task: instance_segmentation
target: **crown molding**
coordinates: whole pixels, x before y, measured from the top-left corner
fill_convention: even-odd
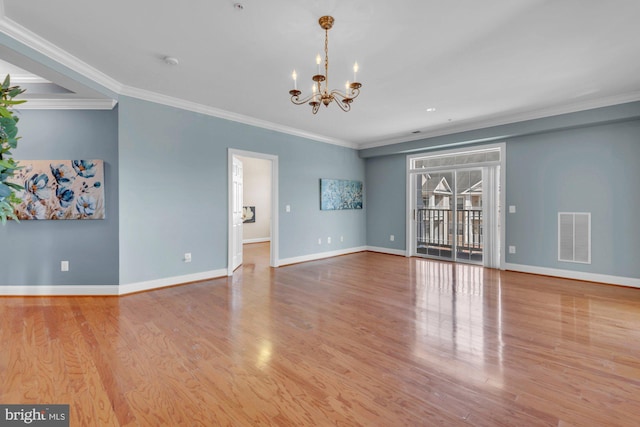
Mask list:
[[[0,31],[10,37],[39,53],[109,90],[116,94],[128,96],[203,114],[316,141],[361,150],[431,138],[519,122],[631,102],[640,101],[640,91],[545,108],[482,120],[467,121],[425,131],[415,135],[386,138],[368,142],[358,142],[342,140],[321,135],[208,106],[125,85],[77,58],[7,17],[4,10],[4,0],[0,0]],[[98,100],[83,100],[77,103],[69,102],[61,102],[55,107],[53,100],[43,100],[38,107],[36,100],[30,100],[31,106],[25,106],[24,109],[33,108],[73,108],[111,109],[117,102],[112,100],[110,108]]]
[[[124,85],[119,95],[127,96],[151,102],[181,109],[249,125],[261,128],[330,144],[342,146],[354,149],[358,148],[357,144],[347,141],[339,140],[266,121],[208,106],[150,91]]]
[[[548,117],[606,107],[621,104],[640,101],[640,90],[623,94],[602,98],[587,100],[579,102],[508,115],[497,118],[468,122],[444,127],[430,131],[426,131],[409,137],[398,137],[358,144],[360,150],[407,142],[415,141],[481,129]]]
[[[4,13],[4,7],[3,3],[0,9],[0,31],[19,42],[51,59],[114,92],[118,94],[123,86],[119,82],[86,63],[24,27],[7,17]]]
[[[55,99],[47,99],[39,98],[37,99],[28,99],[26,103],[17,105],[13,108],[16,110],[98,110],[112,110],[118,102],[112,99],[85,99],[81,98]]]
[[[52,82],[42,77],[32,74],[17,74],[11,73],[11,83],[20,85],[21,84],[47,84]]]
[[[7,17],[4,13],[4,2],[0,0],[0,31],[23,44],[119,95],[124,95],[224,119],[317,141],[346,147],[354,149],[358,148],[357,144],[347,141],[331,138],[289,127],[192,102],[137,88],[126,86],[70,54]],[[51,100],[43,100],[38,107],[36,100],[29,100],[30,105],[22,108],[44,108],[48,105],[52,108],[75,108],[73,103],[55,103]],[[96,109],[99,103],[94,100],[87,100],[84,105]],[[101,105],[99,109],[105,109],[105,105]],[[115,105],[115,100],[114,102],[109,109]]]

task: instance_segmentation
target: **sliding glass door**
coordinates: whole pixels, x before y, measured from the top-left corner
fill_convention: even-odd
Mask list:
[[[452,170],[415,174],[415,218],[416,244],[415,253],[449,260],[482,263],[483,248],[482,235],[483,226],[482,203],[482,169],[473,169],[469,170]]]
[[[503,256],[502,242],[504,238],[502,227],[504,214],[501,208],[504,196],[501,190],[503,178],[500,172],[504,167],[504,144],[493,144],[478,148],[460,149],[412,155],[407,156],[407,196],[408,200],[407,239],[410,256],[419,256],[479,264],[494,268],[501,268]]]

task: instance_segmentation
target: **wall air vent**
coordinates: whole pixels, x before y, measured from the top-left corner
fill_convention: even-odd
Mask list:
[[[558,212],[558,260],[565,262],[585,263],[590,265],[591,261],[591,213]]]

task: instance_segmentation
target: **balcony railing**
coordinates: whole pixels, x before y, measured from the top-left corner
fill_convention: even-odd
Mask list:
[[[417,232],[417,239],[418,249],[431,249],[452,252],[454,242],[454,226],[457,225],[457,234],[455,243],[457,254],[481,254],[483,249],[482,226],[482,209],[464,209],[456,211],[456,222],[453,221],[454,211],[450,209],[430,208],[421,208],[416,210]]]

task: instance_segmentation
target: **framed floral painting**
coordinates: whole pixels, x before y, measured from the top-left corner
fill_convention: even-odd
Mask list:
[[[362,181],[334,179],[320,179],[320,206],[321,210],[363,209],[363,185]]]
[[[16,215],[21,220],[105,219],[104,194],[104,166],[102,160],[22,160],[18,162],[22,168],[15,175],[12,181],[18,184],[24,186],[24,190],[18,192],[18,196],[23,202],[16,206]]]
[[[254,223],[256,222],[255,217],[255,206],[244,206],[243,209],[243,223]]]

